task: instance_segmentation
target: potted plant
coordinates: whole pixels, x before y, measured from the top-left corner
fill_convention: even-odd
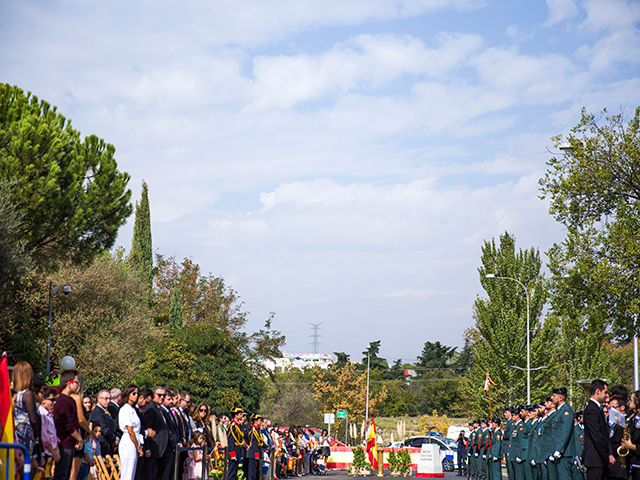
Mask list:
[[[389,472],[392,476],[396,476],[396,477],[400,475],[399,460],[397,455],[393,448],[387,453],[387,458],[389,465]]]
[[[411,475],[412,473],[411,460],[411,456],[407,449],[399,450],[395,455],[397,458],[397,462],[399,473],[400,474],[406,477]]]
[[[364,450],[361,446],[357,446],[352,449],[353,455],[353,461],[350,469],[349,474],[362,476],[366,475],[370,475],[371,465],[367,460]]]

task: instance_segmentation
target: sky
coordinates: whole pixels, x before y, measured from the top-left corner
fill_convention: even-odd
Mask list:
[[[312,324],[319,324],[319,353],[346,352],[358,361],[370,341],[381,340],[380,357],[414,362],[426,341],[463,346],[465,330],[473,326],[473,301],[482,294],[478,272],[482,244],[508,231],[516,237],[518,247],[545,250],[563,239],[564,230],[548,213],[548,201],[540,198],[539,182],[555,149],[551,136],[568,133],[580,120],[581,110],[631,113],[640,103],[640,2],[629,0],[279,0],[142,1],[26,0],[0,2],[0,82],[17,85],[54,105],[84,135],[96,134],[115,146],[119,170],[129,172],[133,199],[139,199],[143,179],[149,186],[154,252],[180,259],[189,257],[238,292],[249,315],[248,331],[258,330],[273,311],[273,327],[287,335],[287,353],[312,353]],[[117,244],[130,249],[134,217],[120,230]]]

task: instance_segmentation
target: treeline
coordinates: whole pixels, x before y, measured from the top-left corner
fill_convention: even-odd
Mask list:
[[[26,359],[42,378],[47,375],[46,352],[50,334],[52,367],[65,355],[72,355],[85,377],[85,392],[95,393],[98,388],[120,386],[132,381],[149,387],[159,384],[190,392],[192,396],[224,410],[236,405],[257,410],[265,386],[259,360],[278,354],[285,337],[271,329],[271,317],[265,320],[265,328],[252,334],[245,333],[246,316],[240,296],[220,277],[203,273],[190,257],[180,261],[153,254],[148,186],[143,182],[141,198],[135,205],[134,238],[128,254],[122,247],[111,253],[119,229],[133,213],[128,173],[118,171],[114,147],[96,136],[82,137],[55,108],[16,87],[0,83],[0,347],[7,352],[12,363]],[[65,296],[59,286],[69,284],[72,292]],[[52,315],[49,329],[49,301]]]

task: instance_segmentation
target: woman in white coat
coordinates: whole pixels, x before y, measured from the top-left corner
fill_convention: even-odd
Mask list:
[[[121,462],[121,472],[120,476],[121,480],[134,480],[138,457],[143,456],[141,426],[140,418],[136,412],[134,407],[138,399],[139,390],[137,386],[133,385],[127,385],[122,393],[121,407],[119,411],[118,418],[120,430],[123,432],[122,437],[119,443],[118,450]]]

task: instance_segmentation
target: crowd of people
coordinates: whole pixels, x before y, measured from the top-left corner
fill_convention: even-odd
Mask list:
[[[627,388],[621,385],[608,389],[607,383],[602,380],[593,380],[590,385],[590,398],[584,410],[575,413],[567,402],[567,389],[563,387],[554,388],[551,395],[538,404],[506,408],[504,412],[504,424],[499,417],[491,420],[475,420],[469,424],[470,433],[468,438],[461,431],[457,442],[458,476],[466,476],[471,480],[502,480],[502,461],[506,464],[508,480],[586,480],[602,480],[606,479],[625,480],[640,480],[640,391],[633,392],[630,396]]]
[[[18,362],[13,369],[12,384],[16,441],[26,447],[32,460],[31,472],[53,463],[53,480],[77,480],[98,479],[96,464],[102,459],[118,454],[121,480],[193,480],[209,477],[209,464],[228,480],[237,480],[239,470],[243,471],[245,480],[275,480],[311,474],[314,460],[326,460],[330,453],[326,430],[318,440],[310,429],[299,427],[282,428],[257,413],[248,413],[239,408],[232,409],[229,415],[217,412],[205,403],[194,404],[188,392],[180,392],[158,385],[152,389],[129,385],[124,388],[100,389],[95,396],[82,394],[82,375],[75,370],[63,371],[52,386],[35,379],[31,366],[25,362]],[[18,456],[17,465],[20,471],[23,467],[24,459]]]

